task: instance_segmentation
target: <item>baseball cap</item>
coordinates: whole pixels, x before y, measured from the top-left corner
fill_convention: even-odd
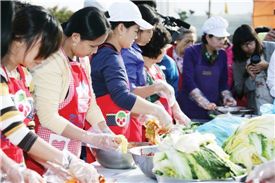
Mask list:
[[[132,2],[128,0],[123,1],[121,0],[120,1],[116,1],[111,4],[108,10],[108,11],[110,18],[107,19],[111,22],[134,22],[141,27],[140,28],[140,29],[145,30],[154,28],[153,27],[153,25],[152,25],[143,19],[142,20],[142,16],[137,6]]]
[[[217,37],[226,37],[230,35],[226,30],[228,26],[228,21],[223,18],[219,16],[215,16],[206,20],[203,25],[202,29],[203,33],[210,34],[211,34]]]
[[[84,0],[84,7],[95,7],[104,12],[107,11],[108,7],[110,6],[111,2],[103,0]]]

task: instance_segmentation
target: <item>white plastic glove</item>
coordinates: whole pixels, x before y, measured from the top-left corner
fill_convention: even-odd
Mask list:
[[[103,133],[107,133],[114,134],[111,129],[110,129],[106,123],[106,121],[103,121],[93,124],[93,126],[89,129],[86,131],[98,133],[102,132]]]
[[[250,173],[246,180],[246,182],[250,183],[257,182],[274,183],[275,181],[275,160],[273,160],[268,162],[267,162],[255,167],[253,171],[251,172]]]
[[[175,93],[173,87],[166,82],[167,81],[161,80],[156,80],[154,83],[156,90],[156,94],[157,94],[162,97],[167,99],[168,103],[168,104],[170,107],[173,106],[176,100],[175,97]]]
[[[89,143],[90,145],[100,149],[107,150],[118,150],[122,141],[121,142],[121,138],[117,135],[106,133],[88,133]]]
[[[231,92],[227,90],[225,90],[221,92],[221,94],[223,98],[223,105],[226,106],[236,106],[237,104],[236,100],[233,98]]]
[[[22,170],[22,174],[24,178],[24,182],[27,183],[46,183],[46,181],[36,172],[32,170],[25,168],[23,169]]]
[[[12,182],[21,183],[25,182],[26,183],[43,183],[45,182],[43,178],[37,173],[35,171],[28,169],[22,165],[21,165],[17,163],[11,159],[1,150],[0,151],[0,152],[1,172],[0,170],[1,175],[0,178],[2,177],[5,181]],[[6,175],[3,177],[4,173]]]
[[[176,102],[172,108],[173,117],[175,120],[177,124],[187,125],[187,124],[191,122],[190,118],[185,115],[181,110],[177,103]]]
[[[99,182],[99,176],[100,176],[97,171],[93,166],[93,165],[86,163],[67,151],[63,151],[63,167],[69,171],[72,175],[72,176],[78,180],[82,183],[94,183]]]
[[[197,88],[196,88],[190,92],[190,96],[198,105],[206,110],[215,110],[216,106],[216,104],[214,103],[209,102],[209,100],[203,96],[202,92]]]
[[[156,106],[157,108],[158,113],[156,115],[157,119],[158,117],[159,123],[162,129],[169,130],[171,129],[172,125],[172,119],[171,117],[164,108],[165,107],[161,106],[158,105]]]

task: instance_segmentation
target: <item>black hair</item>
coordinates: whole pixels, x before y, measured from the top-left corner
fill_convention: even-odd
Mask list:
[[[132,2],[138,6],[138,5],[145,4],[153,8],[153,9],[157,9],[155,8],[157,7],[156,0],[144,0],[146,1],[140,0],[131,0]]]
[[[30,5],[22,9],[16,13],[13,24],[13,40],[22,40],[26,42],[27,48],[26,52],[39,40],[41,39],[41,45],[38,54],[35,58],[41,58],[45,59],[58,50],[60,46],[62,38],[62,32],[61,27],[57,20],[46,10],[43,7]]]
[[[94,40],[103,35],[109,32],[110,26],[110,25],[103,12],[101,12],[98,8],[94,7],[88,7],[80,9],[76,12],[69,18],[68,22],[62,24],[63,30],[65,35],[69,37],[74,33],[79,33],[82,40]]]
[[[12,1],[1,1],[1,58],[5,56],[8,51],[11,42],[12,34],[12,22],[14,11],[14,6]]]
[[[153,35],[149,43],[144,46],[140,46],[140,47],[142,51],[142,55],[151,58],[156,59],[161,53],[161,49],[171,42],[171,36],[169,32],[164,26],[159,24],[159,25],[156,26],[154,30]]]
[[[206,37],[208,35],[206,33],[204,33],[201,38],[202,43],[206,45],[207,44],[208,44]],[[214,37],[214,35],[210,34],[208,34],[209,37],[210,38]]]
[[[14,11],[15,13],[28,6],[30,6],[32,5],[26,2],[14,1]]]
[[[111,26],[111,29],[114,30],[119,24],[123,24],[126,28],[128,28],[132,26],[137,25],[135,22],[131,21],[132,22],[110,22]]]
[[[152,25],[154,25],[160,22],[160,20],[158,16],[154,10],[149,6],[145,4],[142,4],[138,5],[139,10],[142,16],[142,20],[143,19]]]
[[[257,35],[257,34],[253,28],[246,24],[244,24],[242,25],[236,29],[233,35],[233,49],[232,49],[234,57],[234,61],[244,61],[248,59],[247,55],[246,54],[242,49],[241,47],[246,43],[250,41],[255,41],[256,43],[256,48],[254,52],[254,54],[262,54],[263,50],[263,48],[261,45],[261,43]]]

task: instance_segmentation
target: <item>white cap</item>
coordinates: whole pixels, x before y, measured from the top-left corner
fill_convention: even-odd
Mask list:
[[[104,12],[107,11],[108,7],[110,6],[111,2],[106,0],[84,0],[84,7],[95,7]]]
[[[226,30],[228,26],[228,21],[223,18],[219,16],[215,16],[206,20],[203,25],[202,29],[203,33],[210,34],[211,34],[217,37],[226,37],[230,35]]]
[[[108,10],[108,11],[110,18],[107,19],[111,22],[134,22],[141,27],[139,28],[143,30],[151,29],[154,27],[142,18],[142,16],[137,6],[132,2],[128,0],[124,1],[119,0],[121,1],[116,1],[111,4]]]

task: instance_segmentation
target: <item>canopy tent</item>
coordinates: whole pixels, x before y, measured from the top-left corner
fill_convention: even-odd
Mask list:
[[[253,15],[253,25],[254,27],[265,26],[275,28],[275,0],[254,0]]]

